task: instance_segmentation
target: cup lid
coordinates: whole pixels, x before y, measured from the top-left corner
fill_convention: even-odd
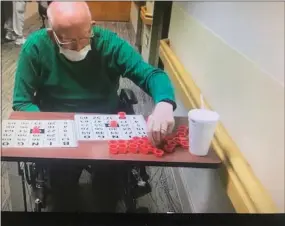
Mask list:
[[[189,119],[191,119],[195,121],[201,121],[214,122],[218,121],[220,116],[219,115],[217,112],[205,109],[192,109],[194,110],[190,110],[188,114]]]

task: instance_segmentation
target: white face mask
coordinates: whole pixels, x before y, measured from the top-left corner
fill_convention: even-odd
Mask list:
[[[91,49],[90,43],[89,45],[88,45],[79,51],[72,50],[66,49],[63,48],[59,46],[60,53],[64,55],[68,60],[73,61],[80,61],[86,58],[86,57],[88,53]]]

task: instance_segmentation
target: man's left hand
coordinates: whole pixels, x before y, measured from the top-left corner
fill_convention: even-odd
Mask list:
[[[166,135],[171,133],[173,129],[175,124],[173,112],[173,108],[172,104],[165,102],[159,102],[155,107],[153,113],[148,117],[147,126],[147,130],[149,139],[156,145],[159,145]]]

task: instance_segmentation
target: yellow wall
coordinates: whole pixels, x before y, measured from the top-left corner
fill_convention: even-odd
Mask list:
[[[221,121],[237,144],[258,178],[271,195],[280,210],[284,212],[284,43],[279,40],[284,40],[284,11],[278,9],[284,9],[284,3],[266,3],[267,5],[260,5],[263,3],[239,3],[235,2],[229,3],[205,3],[175,2],[173,6],[169,37],[171,47],[188,72],[192,75],[196,83],[209,103],[221,116]],[[266,37],[267,33],[262,30],[261,25],[266,26],[267,32],[271,31],[270,36]],[[271,19],[276,22],[270,24]],[[279,54],[281,49],[283,54]]]

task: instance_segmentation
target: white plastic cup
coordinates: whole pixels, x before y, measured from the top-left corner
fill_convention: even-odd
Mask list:
[[[188,115],[189,127],[189,152],[194,155],[201,156],[205,156],[208,154],[211,143],[212,140],[215,132],[216,127],[220,117],[218,113],[216,112],[205,109],[194,109],[189,111]]]

